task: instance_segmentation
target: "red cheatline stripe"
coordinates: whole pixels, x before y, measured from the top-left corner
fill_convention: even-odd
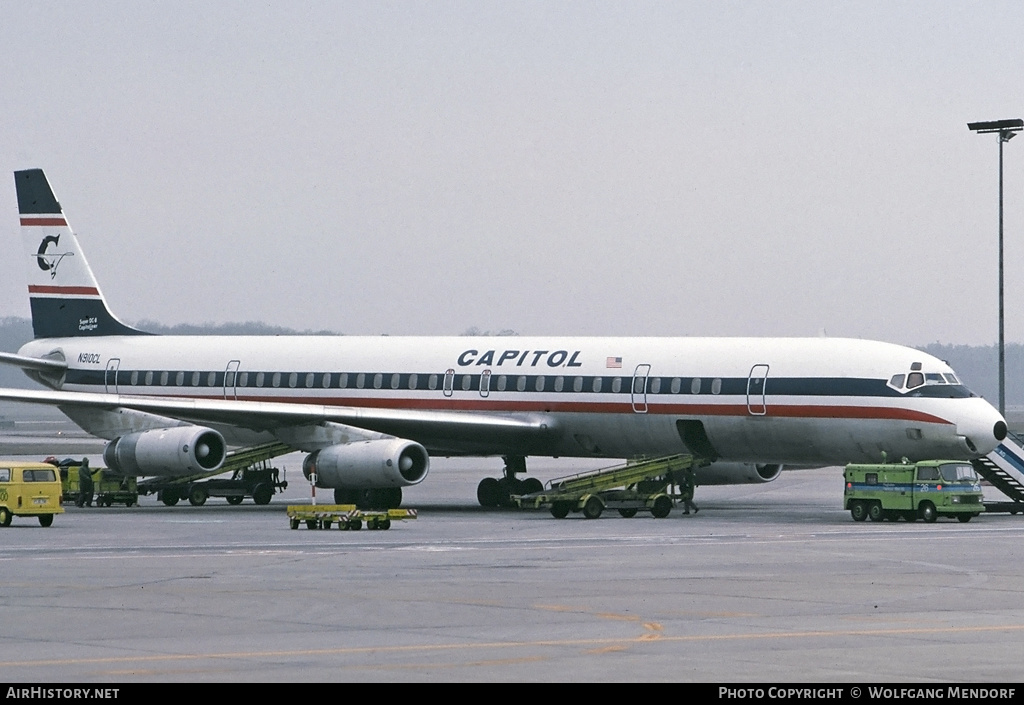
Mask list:
[[[21,217],[20,222],[22,226],[67,226],[66,220],[62,217]]]
[[[55,286],[29,285],[28,289],[30,294],[57,294],[80,295],[87,295],[98,296],[99,292],[97,288],[93,287],[73,286]]]

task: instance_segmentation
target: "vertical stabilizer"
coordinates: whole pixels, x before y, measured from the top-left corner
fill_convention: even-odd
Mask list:
[[[28,255],[25,259],[34,335],[39,338],[146,334],[122,323],[109,310],[77,239],[69,226],[41,168],[14,172],[23,241]]]

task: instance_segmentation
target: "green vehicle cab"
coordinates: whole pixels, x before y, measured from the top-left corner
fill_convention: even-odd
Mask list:
[[[927,522],[933,522],[940,516],[956,517],[960,522],[967,522],[984,511],[980,481],[972,465],[966,461],[934,460],[911,463],[905,460],[898,464],[849,464],[845,470],[844,509],[849,510],[854,521],[864,521],[867,517],[874,521],[905,519],[913,522],[919,518]]]
[[[51,526],[55,514],[65,512],[61,506],[62,486],[56,467],[50,464],[0,460],[0,527],[10,526],[13,516],[36,516],[43,527]]]

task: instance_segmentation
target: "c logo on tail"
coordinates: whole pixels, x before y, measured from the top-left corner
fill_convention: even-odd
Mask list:
[[[55,277],[58,265],[65,256],[73,255],[72,251],[60,254],[47,254],[47,248],[51,243],[58,246],[60,235],[51,235],[43,238],[37,251],[37,264],[41,270],[50,272],[51,280]]]

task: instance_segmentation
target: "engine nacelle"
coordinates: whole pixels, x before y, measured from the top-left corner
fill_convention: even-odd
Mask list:
[[[719,485],[748,484],[760,484],[773,481],[778,478],[782,471],[783,466],[779,464],[765,464],[722,462],[716,462],[707,467],[696,470],[697,482],[700,486]]]
[[[365,441],[329,446],[310,454],[303,462],[303,472],[308,481],[311,473],[316,472],[318,488],[362,489],[398,487],[418,484],[427,476],[429,469],[429,455],[423,446],[414,442],[398,438]]]
[[[123,475],[136,476],[184,476],[217,470],[224,462],[226,455],[226,446],[223,436],[215,430],[197,426],[182,426],[130,433],[108,443],[103,454],[107,467]]]

